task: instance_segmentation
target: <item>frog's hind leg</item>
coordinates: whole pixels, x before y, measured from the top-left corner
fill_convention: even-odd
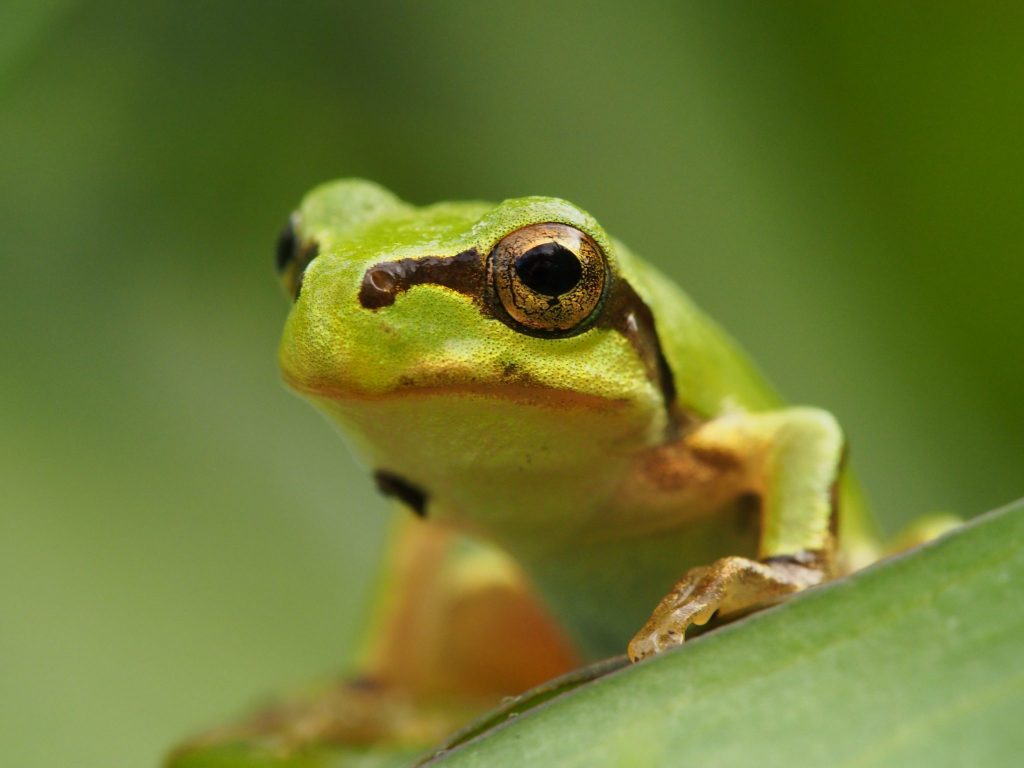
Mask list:
[[[963,524],[963,519],[950,513],[932,513],[915,520],[897,534],[890,544],[886,548],[885,555],[894,555],[928,542]]]
[[[519,566],[508,556],[498,550],[432,524],[413,519],[401,522],[359,661],[363,674],[424,696],[466,696],[492,699],[515,694],[578,666],[580,658],[530,586]]]
[[[212,732],[184,746],[189,753],[208,744],[242,743],[283,755],[316,748],[368,747],[426,749],[508,696],[515,695],[579,665],[579,657],[529,586],[520,569],[505,554],[419,519],[403,519],[396,527],[363,646],[347,679],[324,690],[282,702],[238,725]]]

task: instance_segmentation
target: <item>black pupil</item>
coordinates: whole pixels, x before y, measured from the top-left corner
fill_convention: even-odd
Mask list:
[[[539,294],[554,297],[564,294],[576,286],[582,277],[582,267],[576,255],[560,244],[552,242],[536,246],[516,258],[514,266],[519,277],[525,285]]]

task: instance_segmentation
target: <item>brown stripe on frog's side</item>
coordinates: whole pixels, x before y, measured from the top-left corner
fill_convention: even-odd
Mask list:
[[[408,258],[382,262],[368,269],[364,275],[359,293],[360,304],[366,309],[378,309],[394,304],[397,296],[416,285],[427,284],[439,285],[469,296],[477,303],[482,305],[486,272],[483,259],[476,249],[470,249],[449,257],[434,257]]]
[[[623,335],[631,344],[644,364],[648,377],[658,387],[669,418],[669,438],[675,438],[693,418],[678,408],[674,375],[661,346],[653,314],[648,306],[625,279],[616,278],[596,323],[597,327],[609,328]]]

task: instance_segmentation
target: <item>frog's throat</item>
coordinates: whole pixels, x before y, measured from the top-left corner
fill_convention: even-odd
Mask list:
[[[431,284],[451,289],[469,297],[486,318],[497,319],[487,296],[486,265],[483,256],[475,248],[447,257],[431,256],[380,262],[366,270],[360,287],[359,302],[365,309],[374,310],[393,305],[399,295],[417,285]],[[642,362],[648,377],[658,388],[671,424],[680,422],[674,375],[664,354],[653,315],[649,307],[626,279],[618,275],[612,282],[608,295],[594,322],[595,327],[613,330],[626,338]]]

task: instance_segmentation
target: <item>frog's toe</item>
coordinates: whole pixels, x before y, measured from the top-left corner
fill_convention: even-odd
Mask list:
[[[631,661],[636,662],[657,654],[669,648],[682,644],[685,634],[675,630],[669,629],[663,631],[649,632],[642,630],[629,643],[627,651]]]
[[[628,654],[634,662],[684,643],[686,630],[692,626],[705,624],[714,616],[718,608],[718,601],[714,599],[706,600],[699,599],[688,603],[665,615],[654,614],[628,645]]]
[[[721,590],[714,579],[708,579],[707,568],[693,568],[659,604],[644,627],[634,636],[627,649],[630,659],[635,662],[684,643],[686,630],[691,626],[705,624],[717,611],[721,598]]]

